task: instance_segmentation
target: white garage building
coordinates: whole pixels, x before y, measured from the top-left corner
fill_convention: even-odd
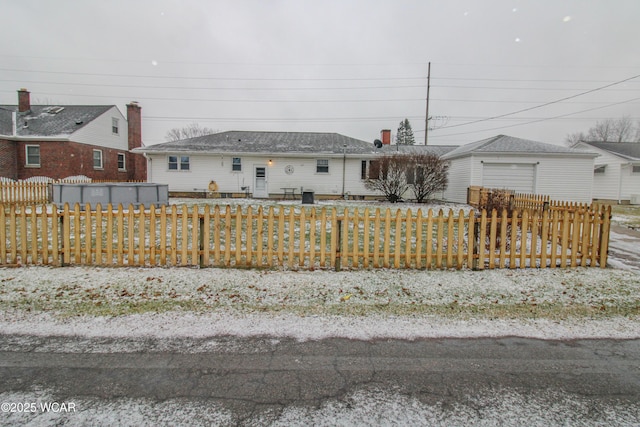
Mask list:
[[[552,199],[588,203],[592,201],[594,159],[598,154],[570,148],[502,135],[461,146],[441,157],[450,161],[449,178],[449,185],[444,195],[446,200],[463,203],[467,201],[467,187],[472,186],[481,186],[486,188],[509,189],[519,193],[541,194],[549,195]]]

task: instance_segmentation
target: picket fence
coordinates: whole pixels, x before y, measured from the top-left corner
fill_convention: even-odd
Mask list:
[[[588,209],[533,211],[526,210],[508,217],[508,212],[442,212],[402,211],[358,209],[338,211],[334,208],[276,207],[263,208],[220,206],[169,206],[144,208],[100,207],[94,210],[77,205],[59,210],[54,205],[0,206],[0,265],[16,265],[177,266],[313,269],[407,268],[422,269],[548,268],[586,266],[606,266],[611,213],[610,205]]]

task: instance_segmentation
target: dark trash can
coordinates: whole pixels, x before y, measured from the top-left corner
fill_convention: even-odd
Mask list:
[[[303,191],[302,194],[302,204],[314,204],[314,191]]]

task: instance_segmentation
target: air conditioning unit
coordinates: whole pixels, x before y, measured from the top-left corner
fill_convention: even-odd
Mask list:
[[[630,198],[630,204],[635,205],[640,205],[640,194],[632,194]]]

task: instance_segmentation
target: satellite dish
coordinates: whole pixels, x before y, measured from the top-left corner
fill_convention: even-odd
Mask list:
[[[381,140],[377,139],[375,140],[374,141],[374,146],[379,149],[380,148],[381,148],[383,144]]]

